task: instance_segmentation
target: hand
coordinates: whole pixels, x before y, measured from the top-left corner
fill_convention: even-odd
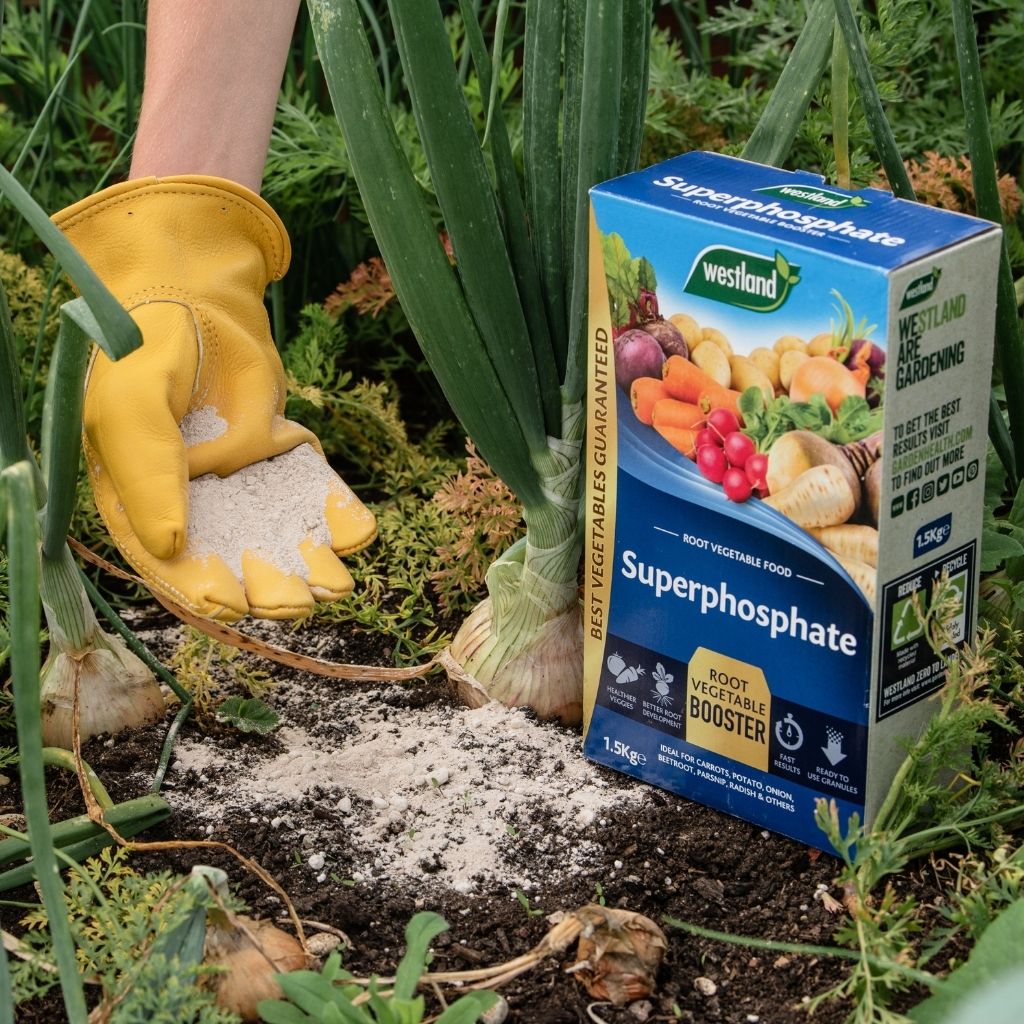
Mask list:
[[[222,179],[193,176],[131,180],[107,189],[59,213],[54,219],[139,325],[144,339],[141,348],[116,363],[97,350],[89,371],[84,408],[86,462],[97,505],[115,544],[154,590],[202,615],[229,621],[248,613],[269,618],[294,618],[311,612],[315,600],[333,600],[352,591],[352,577],[337,557],[370,544],[377,532],[373,516],[327,465],[315,435],[283,417],[286,389],[283,368],[271,337],[262,295],[268,283],[283,276],[291,254],[285,228],[268,204],[244,187]]]

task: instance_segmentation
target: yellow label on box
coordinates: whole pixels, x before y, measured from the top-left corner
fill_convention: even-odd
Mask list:
[[[599,233],[591,210],[590,219],[591,240],[589,252],[590,298],[589,328],[591,335],[589,353],[590,398],[587,408],[587,506],[584,631],[586,672],[584,678],[584,731],[589,727],[589,719],[597,697],[611,596],[617,477],[616,403],[619,398],[615,383],[612,331]]]
[[[766,772],[769,760],[769,726],[771,715],[771,694],[762,669],[702,647],[696,650],[689,663],[686,694],[685,735],[688,742]]]

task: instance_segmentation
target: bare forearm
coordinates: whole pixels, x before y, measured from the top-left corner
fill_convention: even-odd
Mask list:
[[[138,132],[130,177],[206,174],[227,178],[259,191],[281,78],[300,0],[150,0],[148,7],[146,77]]]

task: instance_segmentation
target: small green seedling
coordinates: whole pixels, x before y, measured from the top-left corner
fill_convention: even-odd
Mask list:
[[[531,918],[544,915],[544,910],[540,908],[531,907],[530,901],[523,891],[517,889],[514,893],[516,899],[523,908],[527,916]]]

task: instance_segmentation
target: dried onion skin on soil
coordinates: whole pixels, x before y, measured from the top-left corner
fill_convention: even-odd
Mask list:
[[[211,914],[206,938],[205,965],[224,969],[211,978],[217,1006],[237,1014],[246,1022],[257,1022],[262,1020],[256,1007],[261,1000],[283,998],[283,993],[273,975],[303,969],[307,966],[307,958],[299,941],[267,920],[258,920],[242,915]]]
[[[622,1006],[652,994],[655,989],[655,978],[667,948],[667,937],[657,924],[649,918],[633,911],[591,904],[576,910],[573,915],[585,925],[578,942],[576,964],[589,966],[570,969],[595,999],[611,1001],[615,1006]]]

